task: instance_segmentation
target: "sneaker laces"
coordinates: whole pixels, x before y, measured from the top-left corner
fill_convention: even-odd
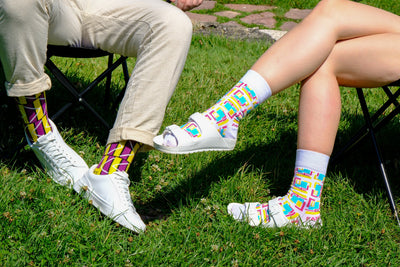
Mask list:
[[[65,169],[71,166],[75,166],[72,164],[76,161],[74,159],[67,150],[63,148],[63,146],[59,144],[54,136],[52,136],[46,140],[41,140],[41,149],[44,153],[44,156],[49,163],[50,163],[53,168],[57,169],[61,167],[61,168]]]
[[[130,180],[121,173],[120,172],[116,172],[117,175],[114,176],[114,182],[115,180],[117,187],[118,185],[118,191],[120,194],[121,199],[123,202],[124,206],[128,207],[128,209],[130,209],[136,213],[136,210],[131,199],[131,197],[129,189]]]

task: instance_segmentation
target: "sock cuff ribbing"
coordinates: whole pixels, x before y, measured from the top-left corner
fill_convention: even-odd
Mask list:
[[[301,149],[297,149],[296,154],[296,159],[295,166],[296,168],[300,167],[309,169],[314,170],[325,175],[326,174],[329,161],[330,157],[327,155],[318,152],[307,150]]]
[[[246,83],[255,93],[257,97],[258,101],[258,103],[262,103],[272,95],[272,93],[268,83],[267,82],[260,74],[253,70],[248,70],[246,74],[240,79],[240,81]]]

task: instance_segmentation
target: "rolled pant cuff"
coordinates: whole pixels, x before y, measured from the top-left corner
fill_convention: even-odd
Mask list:
[[[48,75],[46,74],[39,79],[35,81],[30,83],[20,84],[14,84],[7,82],[5,82],[5,87],[7,91],[7,95],[10,97],[14,97],[29,96],[37,94],[50,89],[52,84],[50,79]]]

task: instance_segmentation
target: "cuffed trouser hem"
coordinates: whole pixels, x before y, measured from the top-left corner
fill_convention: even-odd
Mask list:
[[[146,131],[135,129],[117,128],[113,128],[110,132],[108,137],[107,144],[119,142],[123,140],[131,140],[142,143],[143,145],[139,151],[140,152],[145,152],[154,149],[153,146],[153,138],[156,136],[153,133]]]
[[[33,82],[24,84],[14,84],[7,82],[5,82],[5,87],[7,91],[7,95],[10,97],[14,97],[29,96],[37,94],[50,89],[51,87],[51,81],[48,75],[44,74],[41,78]]]

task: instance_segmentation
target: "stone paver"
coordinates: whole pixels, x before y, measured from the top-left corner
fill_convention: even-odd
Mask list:
[[[216,1],[203,1],[201,5],[191,10],[204,10],[213,9],[215,7]]]
[[[298,20],[303,19],[312,11],[309,9],[290,9],[285,15],[285,17],[289,19],[293,19]]]
[[[279,39],[288,32],[286,31],[274,30],[262,29],[260,30],[259,31],[268,35],[275,41]]]
[[[215,22],[217,21],[217,17],[215,16],[203,14],[199,14],[188,12],[186,12],[186,13],[191,20],[195,23],[202,22]]]
[[[235,21],[231,21],[227,22],[220,24],[224,26],[235,27],[242,28],[246,28],[246,27],[242,25]]]
[[[297,24],[296,22],[290,21],[286,21],[288,22],[284,22],[280,27],[280,29],[284,31],[288,31],[295,27]]]
[[[275,14],[271,12],[263,12],[265,13],[252,14],[241,19],[242,22],[249,24],[257,24],[262,25],[268,28],[275,28],[276,22],[276,21],[274,18]]]
[[[232,10],[228,10],[216,12],[212,15],[202,14],[198,14],[194,12],[186,12],[186,13],[195,25],[204,25],[199,27],[212,27],[212,25],[220,25],[228,28],[224,30],[237,28],[239,32],[247,29],[247,27],[242,25],[234,20],[221,24],[217,23],[217,17],[224,17],[230,19],[234,19],[244,13],[254,13],[240,19],[240,21],[247,24],[264,26],[271,29],[261,30],[257,28],[248,28],[249,32],[259,31],[261,35],[268,35],[273,40],[277,40],[287,32],[296,26],[300,20],[304,19],[312,10],[308,9],[303,9],[291,8],[284,16],[284,23],[278,28],[281,30],[273,30],[276,26],[275,14],[271,11],[277,7],[266,5],[238,4],[226,4],[224,6]],[[204,0],[202,5],[192,10],[210,10],[215,8],[217,1]]]
[[[241,13],[233,11],[220,11],[222,12],[218,12],[214,13],[215,15],[229,18],[233,18],[241,14]]]
[[[263,5],[259,5],[243,4],[226,4],[225,6],[231,9],[246,12],[252,12],[257,11],[270,10],[276,8],[272,6]]]

